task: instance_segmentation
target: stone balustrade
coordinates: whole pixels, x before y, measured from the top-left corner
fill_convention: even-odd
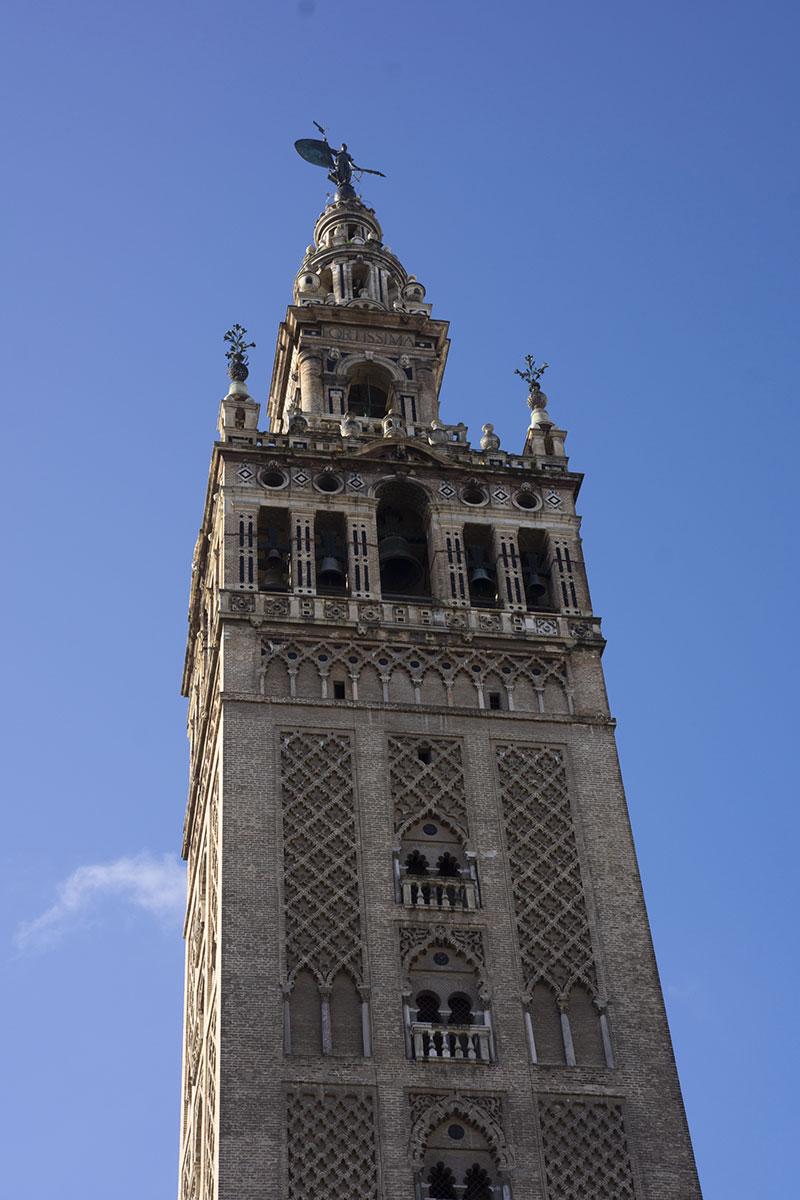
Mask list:
[[[490,1027],[482,1025],[456,1025],[413,1022],[411,1028],[414,1059],[421,1061],[467,1061],[477,1063],[489,1064],[491,1060],[490,1043]]]
[[[477,899],[475,881],[468,877],[420,876],[405,874],[401,880],[402,901],[405,907],[420,909],[447,911],[474,911],[477,907]]]

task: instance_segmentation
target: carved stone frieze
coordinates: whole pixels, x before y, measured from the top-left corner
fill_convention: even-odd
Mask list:
[[[266,598],[263,607],[263,612],[265,616],[281,616],[288,615],[289,611],[289,602],[288,598],[282,597]]]
[[[254,594],[231,594],[229,597],[229,607],[231,612],[255,612],[256,604],[256,599]]]

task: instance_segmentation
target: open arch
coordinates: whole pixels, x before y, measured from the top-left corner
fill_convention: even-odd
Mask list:
[[[377,531],[381,586],[383,596],[428,596],[430,592],[427,527],[428,495],[416,485],[403,481],[386,481],[378,490]]]
[[[372,419],[380,419],[385,416],[394,397],[394,381],[390,372],[383,365],[372,360],[364,360],[348,366],[347,374],[346,411],[354,415]]]

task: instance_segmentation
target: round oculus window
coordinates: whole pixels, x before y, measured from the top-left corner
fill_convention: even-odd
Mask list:
[[[438,832],[438,828],[435,824],[431,823],[426,823],[423,827],[423,832],[428,836],[434,836]]]
[[[451,1124],[448,1128],[447,1132],[449,1137],[453,1140],[457,1140],[458,1141],[463,1139],[465,1135],[465,1131],[464,1127],[458,1124]]]
[[[485,504],[488,498],[486,493],[481,489],[475,486],[469,485],[462,491],[461,497],[464,503],[474,506]]]
[[[527,511],[538,509],[541,503],[538,497],[532,492],[526,489],[522,489],[513,496],[513,503],[519,508]]]
[[[281,471],[277,469],[265,469],[259,473],[258,479],[261,485],[269,489],[275,490],[280,489],[286,486],[288,482],[288,477]]]
[[[438,951],[433,956],[433,960],[436,965],[441,966],[445,966],[449,964],[449,955],[442,951]]]
[[[313,482],[316,489],[322,492],[331,494],[341,491],[343,487],[343,481],[331,472],[326,472],[321,473],[314,478]]]

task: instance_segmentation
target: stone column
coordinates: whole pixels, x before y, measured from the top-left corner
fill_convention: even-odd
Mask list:
[[[516,529],[493,528],[493,541],[492,541],[496,564],[498,597],[502,607],[516,611],[525,611],[527,607],[521,569],[521,563],[517,540]]]
[[[380,595],[380,578],[377,541],[376,510],[372,508],[347,517],[347,529],[348,580],[351,597],[363,600],[372,599]]]
[[[309,347],[301,346],[298,357],[298,361],[301,395],[301,410],[306,413],[319,414],[323,412],[324,402],[322,380],[322,354],[318,347]]]
[[[576,1064],[576,1060],[570,1025],[567,1010],[566,1002],[559,1002],[560,1017],[566,1064],[574,1067]]]
[[[331,1055],[333,1051],[332,1038],[330,1006],[331,986],[324,986],[320,988],[321,1012],[322,1051],[324,1055]]]
[[[554,606],[566,613],[575,615],[591,610],[591,606],[586,583],[580,543],[577,537],[550,533],[551,560],[551,580]]]
[[[428,538],[430,561],[431,589],[434,595],[451,607],[468,607],[470,603],[466,554],[463,536],[463,523],[442,520],[438,514],[430,513]]]
[[[372,1055],[371,1038],[370,1021],[369,988],[359,988],[361,1004],[362,1040],[362,1050],[364,1058],[370,1058]]]
[[[224,560],[224,586],[234,591],[258,591],[257,530],[259,505],[255,502],[243,504],[237,502],[227,515]]]
[[[291,576],[293,593],[301,595],[315,595],[315,554],[314,531],[314,511],[291,509],[289,517],[291,556]]]

